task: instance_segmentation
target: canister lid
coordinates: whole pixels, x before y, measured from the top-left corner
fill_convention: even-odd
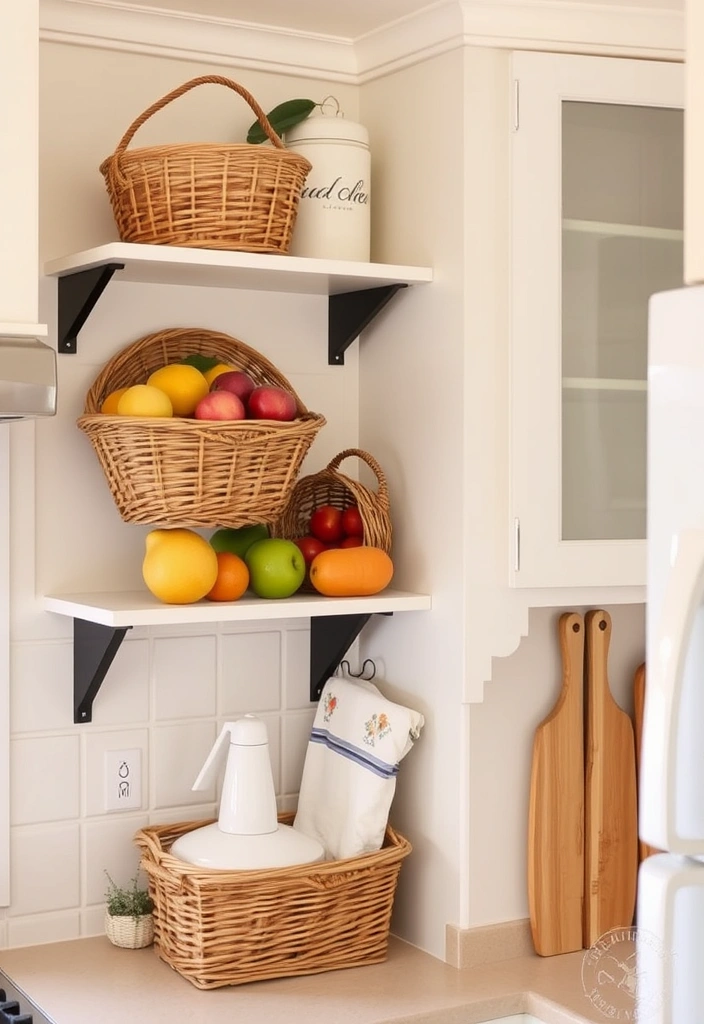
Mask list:
[[[322,115],[307,118],[302,122],[285,132],[285,142],[289,145],[306,141],[331,140],[336,140],[359,143],[365,145],[369,145],[369,132],[362,124],[350,121],[343,117],[331,115]]]

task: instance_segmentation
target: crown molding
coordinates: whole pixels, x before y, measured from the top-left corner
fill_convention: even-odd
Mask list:
[[[533,49],[681,61],[685,58],[685,13],[672,10],[566,0],[443,0],[354,40],[140,7],[112,0],[40,0],[40,39],[213,64],[355,84],[359,84],[465,45],[515,49]]]
[[[321,78],[356,84],[358,76],[354,46],[351,40],[268,27],[191,14],[138,7],[125,3],[97,0],[40,0],[40,40],[144,54],[208,64],[229,65],[280,74],[302,75],[314,79]]]

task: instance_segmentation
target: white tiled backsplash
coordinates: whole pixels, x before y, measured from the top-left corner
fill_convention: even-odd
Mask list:
[[[127,633],[95,701],[92,724],[73,725],[73,659],[71,642],[16,642],[12,649],[11,764],[11,846],[12,868],[11,905],[0,917],[0,946],[27,945],[102,933],[106,872],[123,883],[133,876],[140,858],[132,837],[145,824],[204,818],[216,814],[218,791],[193,794],[191,786],[223,722],[248,712],[258,713],[267,723],[274,782],[281,809],[294,809],[314,710],[309,698],[309,623],[290,620],[271,623],[160,630],[135,629]],[[104,806],[104,751],[140,749],[142,753],[142,801],[139,809],[107,813]]]

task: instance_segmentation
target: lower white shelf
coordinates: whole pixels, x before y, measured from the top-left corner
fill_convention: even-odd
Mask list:
[[[431,596],[388,589],[374,596],[329,598],[314,594],[299,594],[287,599],[269,600],[247,595],[234,602],[212,602],[205,600],[194,604],[180,605],[167,605],[160,602],[147,591],[112,593],[85,593],[44,596],[44,609],[65,616],[113,627],[146,626],[263,620],[427,610],[431,608]]]

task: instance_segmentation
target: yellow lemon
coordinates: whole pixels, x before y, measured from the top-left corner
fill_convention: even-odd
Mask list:
[[[172,404],[167,394],[155,387],[147,385],[134,385],[126,390],[124,394],[119,398],[117,405],[117,414],[122,415],[141,417],[171,417],[173,413]]]
[[[209,392],[209,383],[201,372],[194,367],[187,364],[173,363],[162,367],[151,374],[147,381],[148,385],[158,388],[168,395],[172,405],[174,415],[186,417],[192,415],[198,402]]]
[[[203,375],[208,383],[209,388],[211,386],[216,377],[223,373],[233,371],[235,367],[227,364],[219,363],[207,371]]]
[[[112,392],[106,396],[100,408],[100,413],[113,415],[117,414],[117,408],[120,397],[129,389],[127,387],[123,387]]]
[[[146,551],[142,567],[142,574],[146,586],[157,599],[168,604],[183,604],[197,602],[212,590],[218,576],[218,559],[216,553],[208,541],[193,531],[185,528],[155,529],[145,537]]]

